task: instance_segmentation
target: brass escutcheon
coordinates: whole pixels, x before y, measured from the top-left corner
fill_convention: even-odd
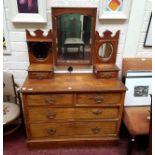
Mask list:
[[[49,112],[48,111],[47,116],[49,119],[54,119],[56,117],[56,113],[54,112]]]
[[[97,127],[95,128],[90,129],[92,130],[93,134],[98,134],[101,130],[101,129]]]
[[[48,133],[48,134],[53,135],[56,133],[56,129],[51,128],[47,129]]]

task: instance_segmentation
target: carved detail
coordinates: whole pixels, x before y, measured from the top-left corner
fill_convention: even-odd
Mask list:
[[[50,41],[51,40],[52,42],[53,31],[51,30],[49,30],[47,35],[46,36],[42,34],[45,32],[39,29],[34,31],[34,34],[36,35],[31,35],[30,31],[26,29],[26,35],[27,41],[33,41],[31,40],[35,41],[39,41],[37,40],[41,39],[41,41]]]
[[[30,64],[35,64],[33,63],[42,64],[52,64],[53,62],[52,46],[53,38],[53,31],[51,30],[48,31],[47,35],[44,35],[44,31],[39,29],[38,29],[34,31],[34,35],[31,34],[29,30],[26,29],[26,36],[28,48],[28,51]],[[34,53],[34,51],[37,53],[41,52],[41,58],[36,56]],[[45,54],[46,51],[47,55],[48,56],[43,56],[43,52]]]
[[[108,30],[107,29],[104,33],[103,31],[103,36],[100,36],[98,31],[96,31],[95,35],[96,41],[110,40],[118,40],[120,32],[120,30],[117,31],[114,36],[112,36],[112,32]]]
[[[94,60],[94,64],[115,64],[116,60],[116,56],[117,52],[118,42],[119,38],[120,30],[117,31],[114,36],[113,36],[111,31],[107,30],[104,33],[103,31],[103,36],[101,36],[100,37],[99,32],[96,31],[95,34],[95,47]],[[99,51],[100,46],[104,44],[105,43],[110,43],[112,45],[113,49],[113,51],[111,57],[107,60],[106,61],[100,58],[98,53]]]

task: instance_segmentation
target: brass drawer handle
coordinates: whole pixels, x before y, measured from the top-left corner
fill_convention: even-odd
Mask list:
[[[93,128],[91,129],[93,134],[97,134],[102,130],[100,128],[96,127],[97,128]]]
[[[35,78],[41,79],[45,78],[45,75],[37,73],[32,73],[33,76],[35,76]]]
[[[56,134],[56,129],[50,128],[48,130],[48,134],[52,135]]]
[[[102,113],[102,111],[100,110],[95,110],[97,111],[93,111],[93,114],[98,116],[99,115],[103,114]]]
[[[107,79],[112,77],[111,73],[105,73],[104,72],[103,77]]]
[[[50,99],[45,100],[46,103],[50,104],[54,104],[55,102],[56,101],[52,98]]]
[[[101,104],[103,101],[103,97],[99,96],[97,96],[96,95],[95,100],[97,104]]]
[[[56,113],[52,112],[48,112],[47,115],[48,118],[50,119],[54,119],[56,117]]]

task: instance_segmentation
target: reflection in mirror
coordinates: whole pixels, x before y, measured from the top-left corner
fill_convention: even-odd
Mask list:
[[[46,43],[40,42],[36,42],[38,43],[33,43],[32,48],[32,52],[35,58],[36,57],[38,59],[45,59],[48,55],[48,44]]]
[[[112,44],[108,43],[103,43],[100,47],[98,52],[100,53],[98,53],[100,58],[102,58],[103,61],[108,61],[111,57],[113,52],[113,48]]]
[[[64,14],[62,15],[57,17],[57,61],[60,62],[72,62],[81,60],[89,63],[90,59],[91,49],[91,20],[92,20],[90,16],[87,16],[79,14],[71,13],[73,14]]]

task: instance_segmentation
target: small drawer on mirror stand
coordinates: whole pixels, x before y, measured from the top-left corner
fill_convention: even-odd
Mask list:
[[[40,72],[34,71],[35,72],[31,71],[33,72],[28,72],[28,77],[31,79],[46,79],[53,78],[53,74],[50,70],[50,72],[44,71],[45,72],[38,71]]]
[[[93,72],[96,78],[108,79],[113,78],[118,78],[118,75],[119,69],[116,65],[112,64],[97,64],[93,66]]]
[[[28,77],[31,79],[48,79],[53,78],[53,75],[54,71],[52,65],[46,64],[31,64],[28,69]]]

